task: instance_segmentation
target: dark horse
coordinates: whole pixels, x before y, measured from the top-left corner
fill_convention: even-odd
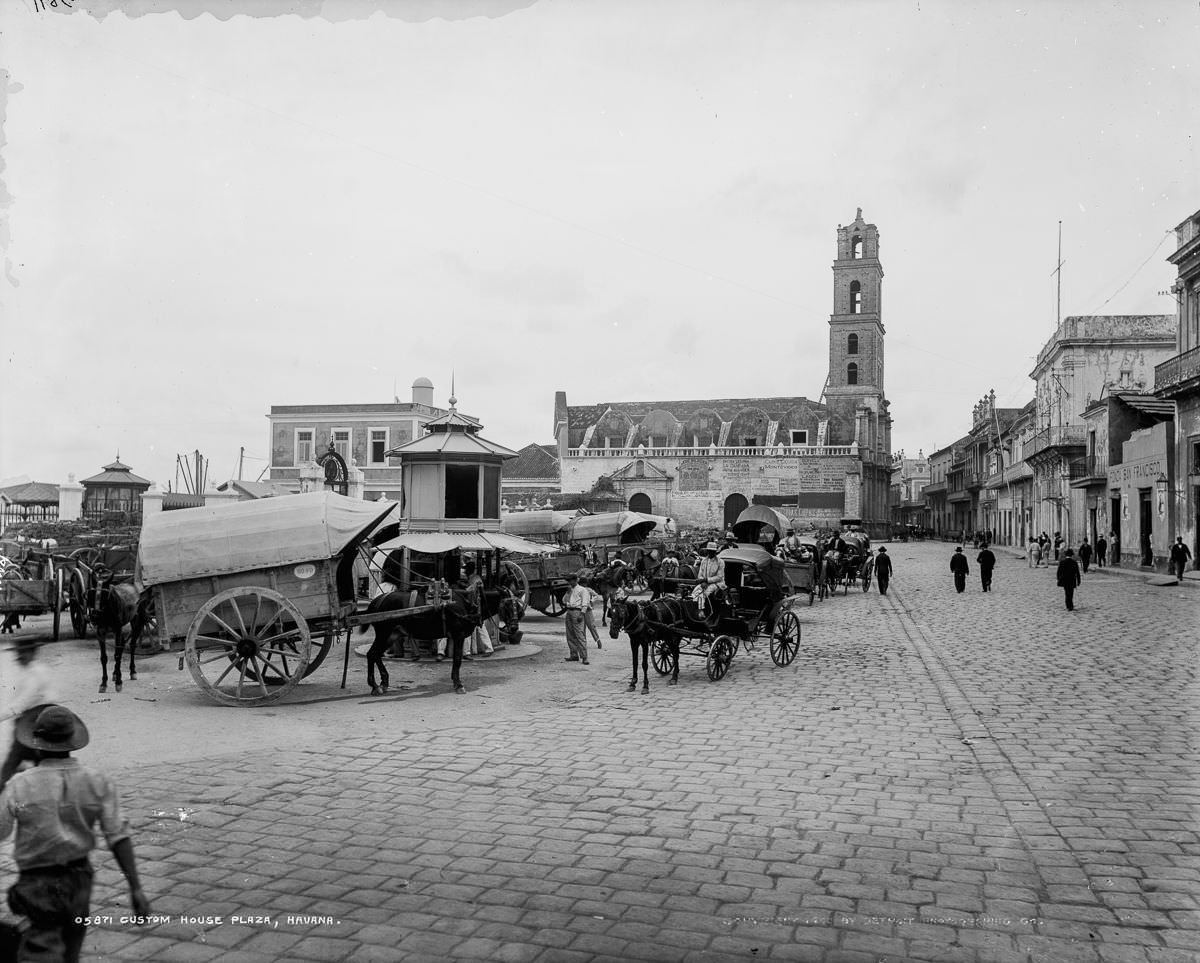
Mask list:
[[[621,596],[615,596],[612,605],[612,618],[609,624],[610,638],[615,639],[623,629],[629,637],[631,650],[632,676],[627,691],[635,691],[637,686],[639,648],[641,656],[643,684],[642,693],[649,693],[648,659],[650,646],[654,644],[666,644],[672,659],[672,673],[667,685],[676,685],[678,681],[679,659],[679,640],[671,633],[663,633],[653,625],[670,625],[679,622],[682,617],[678,601],[665,598],[653,601],[637,601]]]
[[[679,564],[668,567],[665,563],[657,569],[648,582],[651,592],[651,602],[665,595],[677,594],[683,588],[690,589],[690,585],[681,586],[678,580],[694,580],[696,576],[695,569],[687,564]]]
[[[148,592],[140,596],[130,583],[113,583],[113,572],[102,566],[97,566],[92,570],[87,595],[88,618],[95,627],[99,643],[102,669],[102,679],[98,692],[107,692],[108,676],[106,633],[111,630],[114,635],[114,658],[113,681],[117,693],[122,691],[121,661],[125,644],[124,627],[130,625],[129,648],[130,652],[129,677],[131,681],[137,679],[136,664],[136,647],[147,621],[151,597]]]
[[[587,577],[588,585],[596,591],[602,598],[602,626],[607,625],[607,618],[611,610],[610,600],[627,587],[630,575],[630,571],[627,565],[614,566],[609,563],[604,563],[591,570],[581,570],[580,575],[581,579]]]
[[[463,659],[464,640],[485,620],[498,612],[507,617],[501,606],[509,594],[499,590],[482,590],[482,609],[476,602],[477,595],[456,587],[443,590],[438,596],[439,607],[416,615],[404,615],[402,611],[421,604],[410,600],[410,593],[398,590],[378,596],[368,606],[366,614],[396,612],[398,617],[361,626],[362,633],[373,624],[376,634],[367,656],[368,684],[371,688],[371,696],[380,695],[389,689],[389,676],[382,660],[392,634],[398,628],[414,639],[435,640],[443,637],[449,639],[452,658],[451,680],[455,693],[466,692],[460,680],[460,670]],[[375,669],[379,670],[380,684],[375,681]]]

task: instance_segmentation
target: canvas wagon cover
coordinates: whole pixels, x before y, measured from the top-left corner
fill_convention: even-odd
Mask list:
[[[500,517],[500,531],[510,535],[523,536],[553,536],[566,527],[572,519],[572,514],[551,510],[537,510],[525,512],[505,513]]]
[[[382,505],[323,491],[146,515],[139,546],[139,580],[144,587],[208,576],[297,564],[331,558],[369,533],[399,504],[393,501]]]
[[[632,530],[641,528],[641,532],[634,532],[645,537],[657,524],[653,519],[639,513],[628,511],[579,516],[573,520],[567,528],[567,536],[570,541],[596,540],[610,538],[616,538]]]

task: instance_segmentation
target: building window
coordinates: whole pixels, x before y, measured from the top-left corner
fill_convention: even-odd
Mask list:
[[[860,282],[856,280],[851,282],[849,290],[850,298],[849,313],[853,314],[857,314],[861,313],[862,301],[861,286]]]
[[[295,432],[295,465],[313,461],[313,429],[297,429]]]
[[[699,448],[709,448],[714,442],[712,433],[704,433],[702,434],[693,434],[692,447]]]
[[[851,246],[851,259],[862,259],[862,238],[858,234],[852,237]]]
[[[851,355],[855,355],[859,353],[859,339],[857,334],[849,334],[847,341],[847,353]]]
[[[808,434],[807,430],[791,430],[791,444],[794,445],[807,446],[808,442]]]
[[[369,459],[369,464],[373,466],[385,466],[387,461],[385,454],[389,447],[389,428],[370,428],[369,433],[370,442]]]
[[[1200,475],[1200,441],[1192,441],[1191,446],[1191,461],[1189,470],[1189,474]]]
[[[635,467],[635,477],[644,477],[645,473],[645,462],[642,460],[637,460]]]
[[[744,447],[758,447],[759,443],[759,439],[756,437],[743,437],[742,443]]]
[[[854,385],[858,383],[858,368],[857,364],[852,362],[847,367],[847,385]]]
[[[335,428],[332,432],[332,441],[334,449],[342,458],[349,465],[351,461],[351,429],[347,428]]]

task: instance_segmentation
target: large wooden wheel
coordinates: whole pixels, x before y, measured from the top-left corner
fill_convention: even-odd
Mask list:
[[[53,633],[52,637],[55,642],[59,641],[62,606],[63,601],[64,573],[62,569],[58,569],[55,573],[55,586],[53,612]]]
[[[278,701],[294,688],[305,675],[311,658],[311,637],[306,620],[294,604],[276,591],[264,587],[244,586],[225,590],[203,604],[192,621],[185,641],[185,658],[193,679],[214,701],[231,706],[260,706]]]
[[[87,604],[86,598],[87,590],[86,578],[82,570],[77,567],[71,570],[69,583],[67,588],[69,616],[76,638],[81,639],[86,638],[88,627]]]
[[[772,658],[776,665],[782,667],[789,665],[794,659],[798,651],[801,635],[800,623],[798,618],[792,611],[784,611],[778,618],[771,636],[770,647]]]
[[[502,578],[510,578],[515,584],[515,589],[520,606],[519,616],[523,618],[530,603],[530,589],[528,577],[524,570],[514,562],[505,561],[501,563]]]
[[[650,651],[651,662],[657,674],[664,676],[671,673],[674,665],[672,651],[668,643],[660,641],[652,641]]]

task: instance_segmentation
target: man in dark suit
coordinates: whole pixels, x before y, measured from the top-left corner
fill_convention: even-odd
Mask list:
[[[1074,610],[1073,598],[1075,589],[1081,582],[1081,574],[1072,549],[1068,548],[1063,552],[1063,556],[1059,562],[1056,575],[1057,584],[1064,589],[1066,609],[1070,611]]]
[[[954,576],[954,583],[957,593],[965,592],[966,578],[969,573],[969,564],[967,558],[963,553],[962,546],[957,546],[950,562],[950,569]]]
[[[885,547],[880,546],[875,560],[874,571],[880,595],[886,595],[892,572],[892,563]]]
[[[982,592],[990,592],[993,572],[996,562],[996,557],[985,540],[981,546],[981,550],[976,558],[980,571]]]

